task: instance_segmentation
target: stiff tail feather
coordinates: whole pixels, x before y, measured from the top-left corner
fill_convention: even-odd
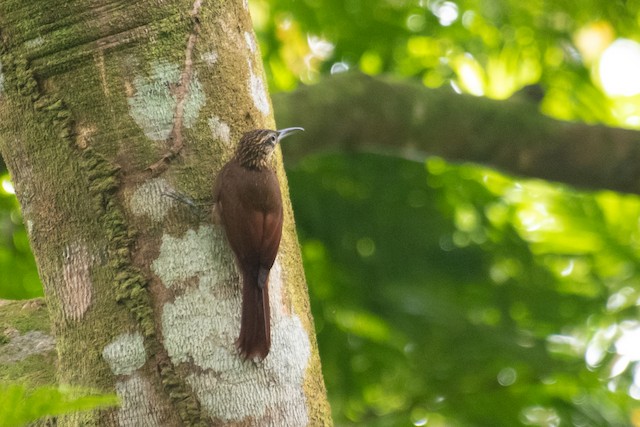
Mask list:
[[[243,272],[243,291],[241,325],[239,337],[236,342],[236,346],[243,357],[247,359],[252,359],[256,358],[263,359],[268,355],[270,348],[270,316],[268,286],[268,269],[265,275],[261,267],[259,275],[255,271]]]

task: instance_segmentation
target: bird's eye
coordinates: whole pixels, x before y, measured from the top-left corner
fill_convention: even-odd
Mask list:
[[[270,138],[270,142],[273,144],[275,144],[277,141],[277,139],[275,135],[272,135]]]

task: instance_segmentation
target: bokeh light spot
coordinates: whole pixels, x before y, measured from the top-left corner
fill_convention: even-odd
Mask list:
[[[368,257],[374,254],[376,248],[375,243],[370,237],[365,237],[358,240],[356,244],[356,248],[358,253],[361,257]]]
[[[345,72],[349,70],[349,66],[347,63],[343,62],[337,62],[332,65],[330,72],[332,74],[336,74]]]
[[[574,41],[579,52],[586,62],[590,63],[599,57],[603,52],[611,43],[614,37],[614,31],[610,23],[603,21],[597,21],[599,22],[594,22],[580,29],[574,37]]]
[[[449,1],[441,2],[436,1],[429,5],[432,12],[439,20],[440,25],[445,26],[449,26],[455,22],[458,18],[459,14],[459,10],[458,5],[454,3]]]
[[[0,185],[4,193],[13,195],[15,192],[14,186],[8,177],[3,177]]]
[[[497,378],[499,384],[506,387],[512,385],[516,382],[517,378],[517,374],[516,370],[510,367],[506,367],[508,368],[504,368],[498,373]]]
[[[626,39],[618,39],[609,46],[603,53],[600,59],[599,72],[600,80],[603,88],[606,93],[611,96],[632,96],[640,94],[640,59],[640,44],[634,41]]]

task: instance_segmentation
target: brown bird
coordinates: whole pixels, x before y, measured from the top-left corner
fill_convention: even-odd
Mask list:
[[[268,286],[269,273],[277,255],[282,233],[283,213],[280,186],[275,172],[270,165],[269,159],[277,143],[293,132],[305,129],[294,127],[275,131],[263,129],[249,131],[242,136],[232,159],[223,167],[216,180],[214,191],[215,210],[225,230],[227,239],[235,255],[237,264],[241,271],[243,284],[242,312],[240,332],[236,345],[241,355],[247,359],[257,357],[264,360],[270,349],[270,316]]]

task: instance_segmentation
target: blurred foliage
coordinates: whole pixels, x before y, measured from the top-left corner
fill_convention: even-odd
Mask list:
[[[368,74],[391,73],[395,75],[422,80],[430,88],[450,83],[456,90],[503,100],[527,85],[540,85],[545,94],[541,107],[544,112],[558,118],[640,128],[640,92],[630,96],[608,96],[603,89],[601,58],[606,49],[618,38],[639,40],[640,4],[638,0],[574,1],[461,0],[457,1],[431,0],[251,0],[252,11],[272,89],[290,90],[300,82],[312,83],[322,75],[357,68]],[[630,67],[614,63],[608,78],[615,80],[625,67],[630,68],[625,78],[632,79],[640,73],[640,52],[636,52],[635,61]]]
[[[41,387],[29,390],[21,384],[0,384],[0,423],[0,427],[19,427],[48,416],[58,415],[72,412],[92,410],[97,408],[118,405],[118,400],[115,395],[90,395],[90,391],[70,388]]]
[[[406,161],[368,156],[310,158],[291,173],[291,185],[328,386],[337,423],[364,425],[463,425],[618,426],[640,425],[640,415],[635,399],[640,399],[640,326],[638,314],[639,199],[610,193],[584,194],[546,183],[514,181],[489,170],[430,160],[426,170]],[[287,90],[354,67],[373,75],[383,73],[420,80],[429,88],[449,84],[457,91],[503,99],[532,85],[542,111],[558,119],[640,128],[639,46],[640,1],[628,0],[574,2],[445,0],[254,0],[251,5],[272,89]]]
[[[568,425],[583,426],[629,426],[640,414],[634,398],[640,398],[638,375],[640,371],[640,323],[638,319],[640,248],[640,199],[608,193],[585,194],[537,181],[516,181],[487,169],[471,166],[452,166],[435,157],[425,166],[405,160],[367,155],[310,157],[289,174],[325,374],[337,425],[391,426],[396,425],[460,426]]]
[[[14,195],[14,191],[8,174],[3,164],[0,164],[0,298],[13,299],[33,298],[42,295],[41,285],[36,268],[35,262],[31,253],[27,234],[23,225],[18,203]]]

